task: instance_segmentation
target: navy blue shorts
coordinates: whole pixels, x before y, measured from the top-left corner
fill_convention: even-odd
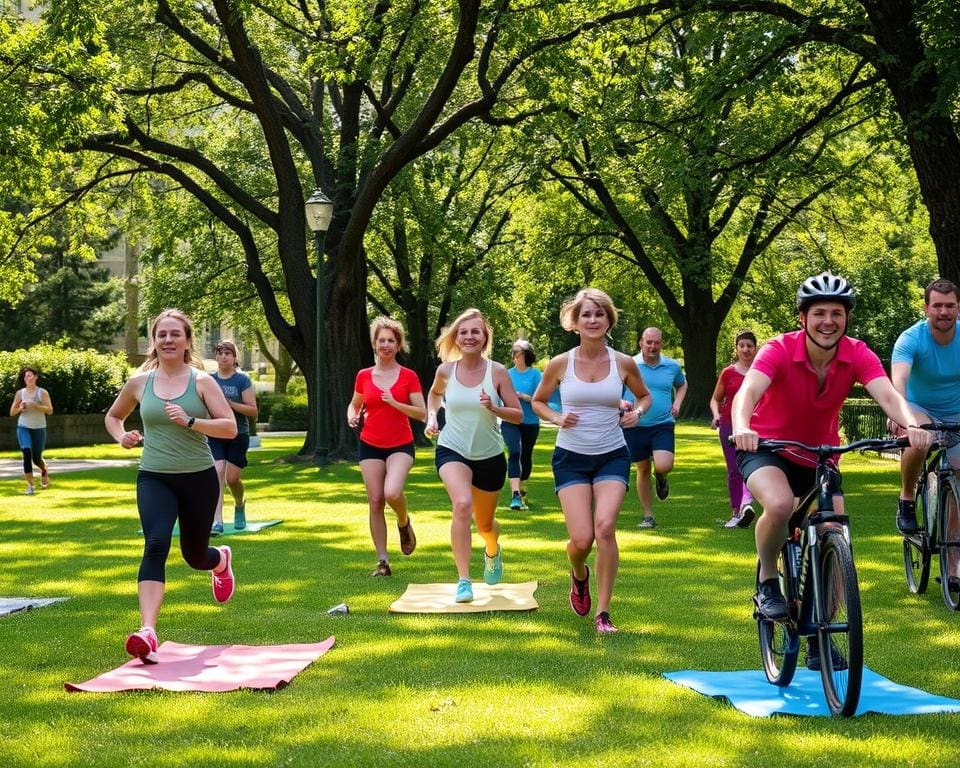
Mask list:
[[[675,423],[665,423],[651,426],[641,426],[623,429],[623,433],[627,444],[630,461],[634,463],[650,459],[654,451],[664,451],[675,454]]]
[[[381,448],[359,440],[358,453],[358,461],[373,459],[384,461],[390,456],[396,453],[405,453],[415,460],[415,451],[414,442],[388,448]]]
[[[247,452],[249,447],[250,435],[242,433],[233,438],[228,440],[208,436],[208,441],[214,461],[226,461],[240,468],[245,468],[247,464]]]
[[[755,470],[768,466],[774,466],[781,470],[786,476],[789,486],[796,497],[801,498],[812,489],[816,480],[816,468],[811,466],[798,464],[777,453],[767,450],[760,450],[753,452],[736,450],[736,463],[745,482]],[[835,466],[831,466],[829,487],[833,494],[842,495],[842,480],[839,471]]]
[[[556,447],[553,454],[552,463],[555,480],[555,492],[572,485],[581,484],[592,485],[599,482],[610,480],[617,480],[629,487],[630,460],[626,446],[608,452],[594,455],[582,454]]]
[[[471,483],[473,487],[485,492],[499,492],[505,484],[507,469],[506,458],[502,453],[486,459],[474,460],[466,458],[451,449],[438,445],[436,449],[435,462],[436,469],[439,471],[442,466],[451,462],[464,464],[470,468],[473,475]]]

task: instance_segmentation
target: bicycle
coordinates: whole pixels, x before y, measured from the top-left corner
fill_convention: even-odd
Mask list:
[[[903,556],[908,590],[914,594],[922,594],[927,590],[932,552],[937,551],[939,558],[940,583],[945,604],[952,610],[960,611],[960,579],[955,569],[960,550],[960,486],[947,456],[947,449],[960,440],[960,423],[936,423],[920,426],[938,433],[936,442],[927,453],[917,485],[916,497],[918,532],[903,536]],[[950,569],[951,554],[954,561],[954,574]]]
[[[821,680],[829,709],[833,715],[853,716],[859,702],[863,665],[862,620],[859,588],[851,547],[848,516],[835,514],[830,482],[829,459],[838,454],[860,450],[882,451],[905,447],[908,443],[905,438],[863,439],[841,446],[812,446],[789,440],[759,439],[758,449],[776,451],[792,448],[804,449],[817,457],[816,482],[797,504],[788,524],[789,535],[778,556],[779,583],[788,605],[788,615],[784,620],[771,621],[755,610],[762,662],[768,681],[780,687],[790,685],[796,669],[800,637],[817,637],[819,642]]]

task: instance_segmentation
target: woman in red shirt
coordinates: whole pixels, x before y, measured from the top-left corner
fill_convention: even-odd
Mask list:
[[[396,515],[402,554],[409,555],[415,550],[416,540],[408,512],[404,486],[415,457],[414,441],[410,418],[424,421],[426,414],[425,403],[419,379],[414,371],[399,364],[397,360],[398,351],[407,349],[403,326],[397,321],[384,317],[377,317],[370,326],[370,333],[376,364],[357,373],[353,398],[347,407],[347,421],[353,429],[360,426],[358,458],[368,498],[370,530],[379,563],[371,576],[392,576],[387,549],[387,528],[385,520],[385,504],[389,505]]]
[[[742,384],[745,375],[751,366],[757,350],[757,341],[753,331],[741,330],[735,338],[735,362],[722,370],[710,401],[710,406],[713,416],[712,426],[719,429],[720,441],[727,468],[728,493],[732,510],[731,518],[724,524],[726,528],[738,527],[747,528],[755,517],[755,512],[752,506],[753,499],[737,467],[735,456],[735,446],[730,443],[728,439],[732,432],[732,426],[730,409],[734,397]]]

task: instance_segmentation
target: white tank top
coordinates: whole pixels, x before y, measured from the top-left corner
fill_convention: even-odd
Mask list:
[[[494,405],[500,407],[502,403],[493,382],[493,363],[487,360],[484,378],[476,387],[466,387],[457,380],[458,361],[454,363],[452,372],[444,394],[444,405],[446,422],[440,434],[437,445],[450,449],[469,460],[484,460],[504,452],[504,443],[495,417],[491,411],[480,404],[481,390],[489,394]]]
[[[19,426],[32,429],[40,429],[46,427],[46,416],[44,412],[34,409],[30,409],[19,414],[17,424]],[[33,399],[30,397],[26,388],[20,389],[21,401],[24,402],[31,400],[38,404],[42,404],[41,394],[42,390],[40,387],[36,387]]]
[[[576,427],[559,429],[555,446],[574,452],[587,455],[596,455],[609,452],[626,445],[620,425],[620,402],[624,384],[620,377],[614,350],[607,346],[609,358],[609,373],[604,379],[593,383],[581,381],[575,374],[575,357],[577,348],[569,350],[566,370],[560,382],[560,391],[563,413],[576,413],[580,417]]]

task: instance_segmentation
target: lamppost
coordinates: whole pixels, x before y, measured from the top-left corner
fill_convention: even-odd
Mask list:
[[[305,202],[306,220],[314,236],[317,261],[316,282],[316,327],[315,382],[316,405],[315,410],[315,465],[319,468],[328,466],[329,442],[325,415],[326,409],[325,320],[325,273],[324,244],[325,234],[331,222],[334,204],[320,189],[315,189],[311,195]]]

